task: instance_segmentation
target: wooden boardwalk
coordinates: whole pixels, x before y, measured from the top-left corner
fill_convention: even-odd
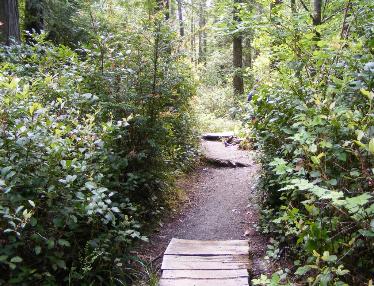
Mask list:
[[[249,250],[248,241],[244,240],[212,241],[186,240],[173,238],[165,251],[161,268],[162,270],[162,276],[158,286],[248,286],[248,271],[249,255],[248,257]]]

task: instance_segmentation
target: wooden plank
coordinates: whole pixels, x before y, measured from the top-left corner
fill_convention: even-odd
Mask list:
[[[249,248],[248,241],[244,240],[222,241],[196,241],[177,239],[173,238],[167,248],[165,252],[166,255],[229,255],[233,255],[248,254]]]
[[[175,255],[165,255],[162,263],[161,270],[190,269],[199,269],[203,270],[214,269],[247,269],[249,263],[247,255],[230,255],[208,256],[200,256],[194,255],[190,256],[182,255],[183,256]]]
[[[193,269],[195,270],[164,270],[162,274],[162,277],[166,279],[188,278],[199,279],[211,279],[232,278],[237,278],[248,277],[248,273],[247,269],[241,269],[219,270],[199,270]]]
[[[161,279],[159,283],[159,286],[248,286],[248,279],[246,278],[237,278],[235,279]]]
[[[172,238],[170,242],[171,243],[178,243],[191,244],[208,245],[212,244],[213,245],[248,245],[248,240],[190,240],[184,239]]]
[[[221,241],[200,241],[177,239],[172,239],[165,253],[161,267],[162,271],[162,277],[158,286],[248,286],[248,272],[247,270],[249,263],[248,255],[249,249],[248,241],[243,240]]]
[[[207,133],[202,135],[202,138],[205,140],[217,141],[223,138],[229,138],[234,136],[235,135],[234,132],[222,132],[220,133]]]

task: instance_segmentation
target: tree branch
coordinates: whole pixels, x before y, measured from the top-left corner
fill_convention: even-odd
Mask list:
[[[304,9],[308,12],[310,17],[311,17],[312,20],[314,20],[314,18],[312,14],[311,15],[310,11],[306,5],[303,1],[304,0],[300,0],[301,3]]]
[[[336,13],[334,13],[328,17],[324,19],[323,19],[321,23],[325,23],[326,22],[337,15],[341,12],[345,10],[345,8],[341,9],[338,10],[334,12]]]

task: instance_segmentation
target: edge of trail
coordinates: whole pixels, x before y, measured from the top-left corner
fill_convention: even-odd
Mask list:
[[[173,213],[172,217],[165,218],[159,229],[149,237],[149,243],[143,244],[139,249],[137,254],[142,259],[152,264],[155,269],[160,269],[162,255],[172,238],[199,240],[225,240],[248,239],[250,248],[250,273],[252,277],[271,272],[272,268],[264,258],[268,239],[257,231],[259,220],[261,196],[257,186],[261,168],[255,161],[253,152],[239,150],[238,145],[226,146],[221,142],[201,140],[201,148],[204,157],[213,159],[244,163],[244,167],[236,167],[219,166],[205,163],[200,165],[193,171],[178,181],[177,187],[185,192],[186,198],[179,209]]]

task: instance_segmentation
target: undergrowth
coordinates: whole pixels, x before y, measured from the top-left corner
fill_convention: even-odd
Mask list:
[[[288,260],[294,261],[293,267],[276,273],[271,277],[262,276],[252,281],[256,285],[297,285],[301,283],[312,285],[371,285],[374,274],[373,254],[374,250],[374,118],[373,113],[374,85],[373,20],[371,11],[373,4],[366,1],[355,1],[352,7],[355,17],[348,38],[340,36],[343,14],[332,18],[317,27],[313,26],[308,16],[290,14],[285,6],[276,7],[264,30],[257,33],[264,35],[263,42],[273,43],[268,48],[264,48],[261,59],[268,56],[270,65],[264,72],[269,78],[262,78],[256,94],[253,98],[251,115],[255,118],[251,123],[257,146],[262,153],[262,188],[267,199],[266,208],[263,212],[262,230],[274,238],[274,243],[270,246],[273,259],[279,259],[287,255]],[[286,23],[283,27],[278,23]]]
[[[62,45],[55,45],[45,40],[45,35],[38,36],[33,43],[0,47],[0,189],[0,228],[4,230],[0,235],[0,285],[125,285],[133,279],[133,273],[129,267],[135,261],[130,252],[135,242],[148,239],[144,236],[145,229],[159,218],[173,189],[175,173],[188,169],[194,163],[197,152],[193,118],[190,103],[195,87],[187,65],[182,58],[164,51],[170,36],[165,26],[162,35],[158,30],[161,24],[154,25],[156,18],[147,23],[139,21],[132,29],[110,34],[115,27],[102,26],[93,32],[100,34],[98,45],[82,46],[76,51]],[[138,41],[143,37],[159,39],[145,44]],[[154,54],[155,48],[160,51],[156,60]]]

